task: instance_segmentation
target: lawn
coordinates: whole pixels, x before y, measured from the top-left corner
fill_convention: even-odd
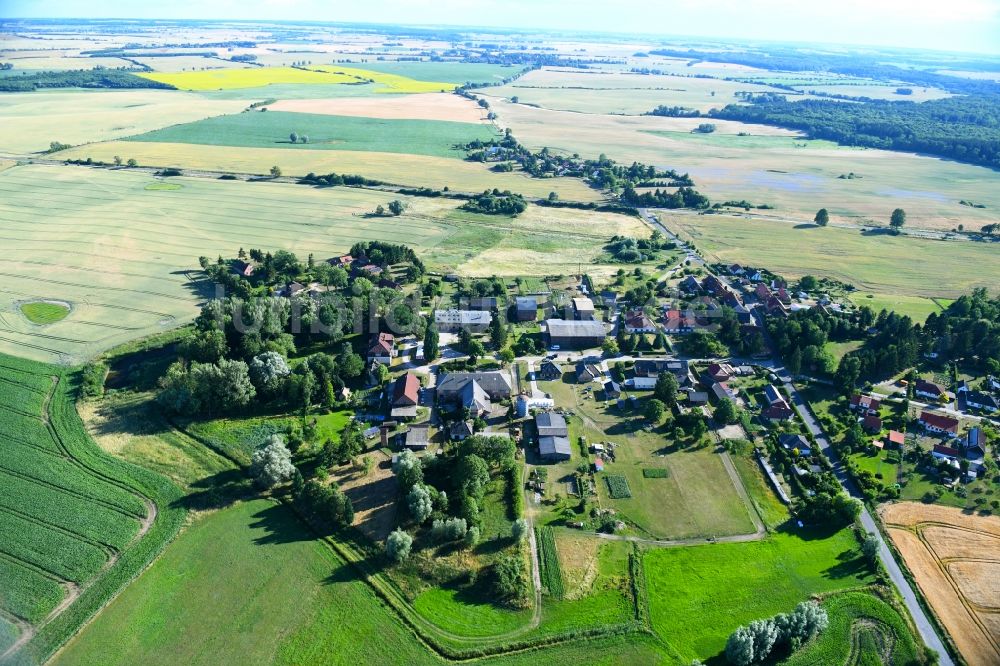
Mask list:
[[[69,308],[65,305],[60,303],[39,301],[40,302],[33,302],[25,303],[20,306],[21,311],[28,320],[35,324],[43,325],[57,322],[65,318],[70,312]]]
[[[414,600],[413,605],[417,612],[445,631],[464,636],[482,636],[487,637],[514,631],[527,626],[531,620],[532,610],[513,611],[502,608],[486,600],[478,599],[467,599],[462,590],[452,588],[432,587],[423,592]]]
[[[782,531],[757,542],[649,550],[644,554],[653,629],[686,660],[715,658],[723,649],[729,633],[742,624],[789,610],[811,595],[868,584],[872,578],[851,531],[846,529],[834,534],[821,534],[799,529],[801,535]]]
[[[217,116],[192,123],[176,125],[133,137],[129,141],[172,143],[188,143],[221,146],[276,148],[300,150],[331,150],[398,153],[463,158],[465,153],[454,147],[476,139],[488,140],[497,136],[492,128],[484,124],[431,120],[391,119],[271,111],[264,113],[246,113]],[[291,143],[288,135],[308,136],[308,143]]]
[[[751,455],[744,456],[734,455],[732,459],[735,467],[758,513],[767,527],[772,529],[779,526],[788,520],[790,515],[787,507],[778,498],[755,458]]]
[[[952,301],[950,299],[938,298],[933,299],[917,296],[910,296],[899,294],[886,295],[866,294],[855,293],[850,296],[850,300],[860,307],[865,305],[878,312],[884,309],[908,316],[916,322],[923,323],[931,313],[938,313]]]
[[[991,276],[981,268],[993,260],[995,249],[987,243],[929,240],[904,236],[866,235],[854,230],[830,227],[797,228],[791,224],[721,215],[673,215],[667,212],[659,216],[669,229],[676,230],[696,244],[710,262],[736,262],[763,266],[792,280],[808,274],[840,280],[876,295],[876,299],[899,295],[954,298],[976,287],[993,287]],[[931,261],[948,280],[929,279],[924,267]]]

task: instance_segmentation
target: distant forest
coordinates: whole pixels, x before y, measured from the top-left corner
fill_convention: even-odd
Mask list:
[[[828,100],[787,101],[783,96],[769,96],[750,105],[730,105],[707,114],[714,118],[773,125],[804,131],[810,138],[825,139],[848,145],[918,152],[994,168],[1000,168],[1000,95],[957,97],[918,103],[875,100],[864,103],[851,103]]]
[[[114,88],[118,89],[141,88],[174,89],[174,86],[143,78],[123,70],[98,68],[91,70],[81,70],[57,72],[48,72],[0,78],[0,92],[25,92],[43,88],[68,88],[72,87],[89,88]]]

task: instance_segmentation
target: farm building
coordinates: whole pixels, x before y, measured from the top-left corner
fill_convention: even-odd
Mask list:
[[[532,322],[536,320],[538,304],[536,297],[527,296],[529,297],[515,297],[515,304],[514,320],[518,322]]]
[[[568,436],[568,431],[566,421],[562,415],[552,412],[539,413],[535,418],[536,426],[539,436]]]
[[[554,346],[570,349],[582,349],[600,346],[604,341],[607,334],[603,323],[595,321],[577,321],[550,319],[546,322],[546,332],[550,348]]]
[[[412,425],[406,433],[404,446],[409,449],[414,450],[423,450],[427,448],[429,444],[429,426],[425,424],[419,425]]]
[[[417,417],[417,407],[419,399],[420,380],[414,373],[405,373],[394,382],[390,415],[394,419],[413,418]]]
[[[580,321],[589,321],[594,319],[595,310],[593,301],[589,298],[585,297],[577,297],[572,299],[573,313],[574,319]]]
[[[546,412],[537,415],[535,419],[536,427],[539,437],[539,452],[541,457],[546,460],[568,460],[571,456],[571,448],[568,436],[568,431],[565,420],[561,415],[550,412]]]
[[[456,332],[460,330],[466,330],[472,333],[480,333],[487,330],[492,319],[491,313],[487,311],[467,310],[451,309],[447,310],[436,310],[434,316],[439,332]]]

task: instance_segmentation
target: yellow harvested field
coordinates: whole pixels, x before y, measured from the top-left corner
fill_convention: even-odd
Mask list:
[[[556,547],[559,564],[564,583],[566,598],[571,599],[581,598],[589,592],[599,572],[599,552],[602,545],[601,541],[590,536],[557,529],[555,535]]]
[[[268,106],[268,110],[330,115],[367,117],[385,119],[441,120],[463,122],[487,122],[487,111],[471,100],[454,94],[433,92],[403,95],[396,97],[356,97],[316,99],[280,100]]]
[[[24,93],[4,93],[0,111],[0,151],[24,153],[48,150],[50,142],[57,141],[74,145],[109,140],[142,133],[174,124],[191,122],[212,116],[237,112],[246,106],[246,101],[206,99],[191,93],[163,90],[118,90],[84,91],[44,90]]]
[[[881,506],[880,513],[889,534],[928,602],[949,633],[962,656],[971,664],[1000,664],[1000,517],[964,513],[960,508],[906,502]]]
[[[531,197],[545,197],[553,190],[564,200],[589,202],[602,200],[602,194],[577,179],[568,178],[536,179],[517,173],[495,173],[483,164],[439,157],[391,153],[349,151],[230,147],[187,144],[117,141],[79,147],[60,153],[60,157],[110,161],[114,155],[136,159],[140,165],[163,167],[169,166],[241,173],[266,174],[272,165],[278,165],[285,175],[302,176],[310,172],[321,174],[331,173],[356,174],[400,185],[439,188],[447,186],[456,191],[477,192],[492,188],[509,189]]]
[[[349,76],[356,80],[367,80],[385,87],[375,90],[381,93],[424,93],[453,91],[458,85],[454,83],[420,81],[403,76],[338,65],[322,65],[310,67],[314,70]]]
[[[140,73],[141,77],[171,85],[181,90],[213,90],[262,87],[272,84],[331,84],[358,83],[358,77],[321,71],[306,70],[289,67],[255,67],[243,69],[226,69],[202,71]]]

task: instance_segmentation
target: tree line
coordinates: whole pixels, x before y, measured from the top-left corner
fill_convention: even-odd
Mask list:
[[[174,86],[137,76],[122,69],[112,69],[96,68],[91,70],[81,70],[58,72],[45,72],[0,78],[0,92],[26,92],[44,88],[101,88],[124,89],[149,88],[156,89],[175,89]]]

